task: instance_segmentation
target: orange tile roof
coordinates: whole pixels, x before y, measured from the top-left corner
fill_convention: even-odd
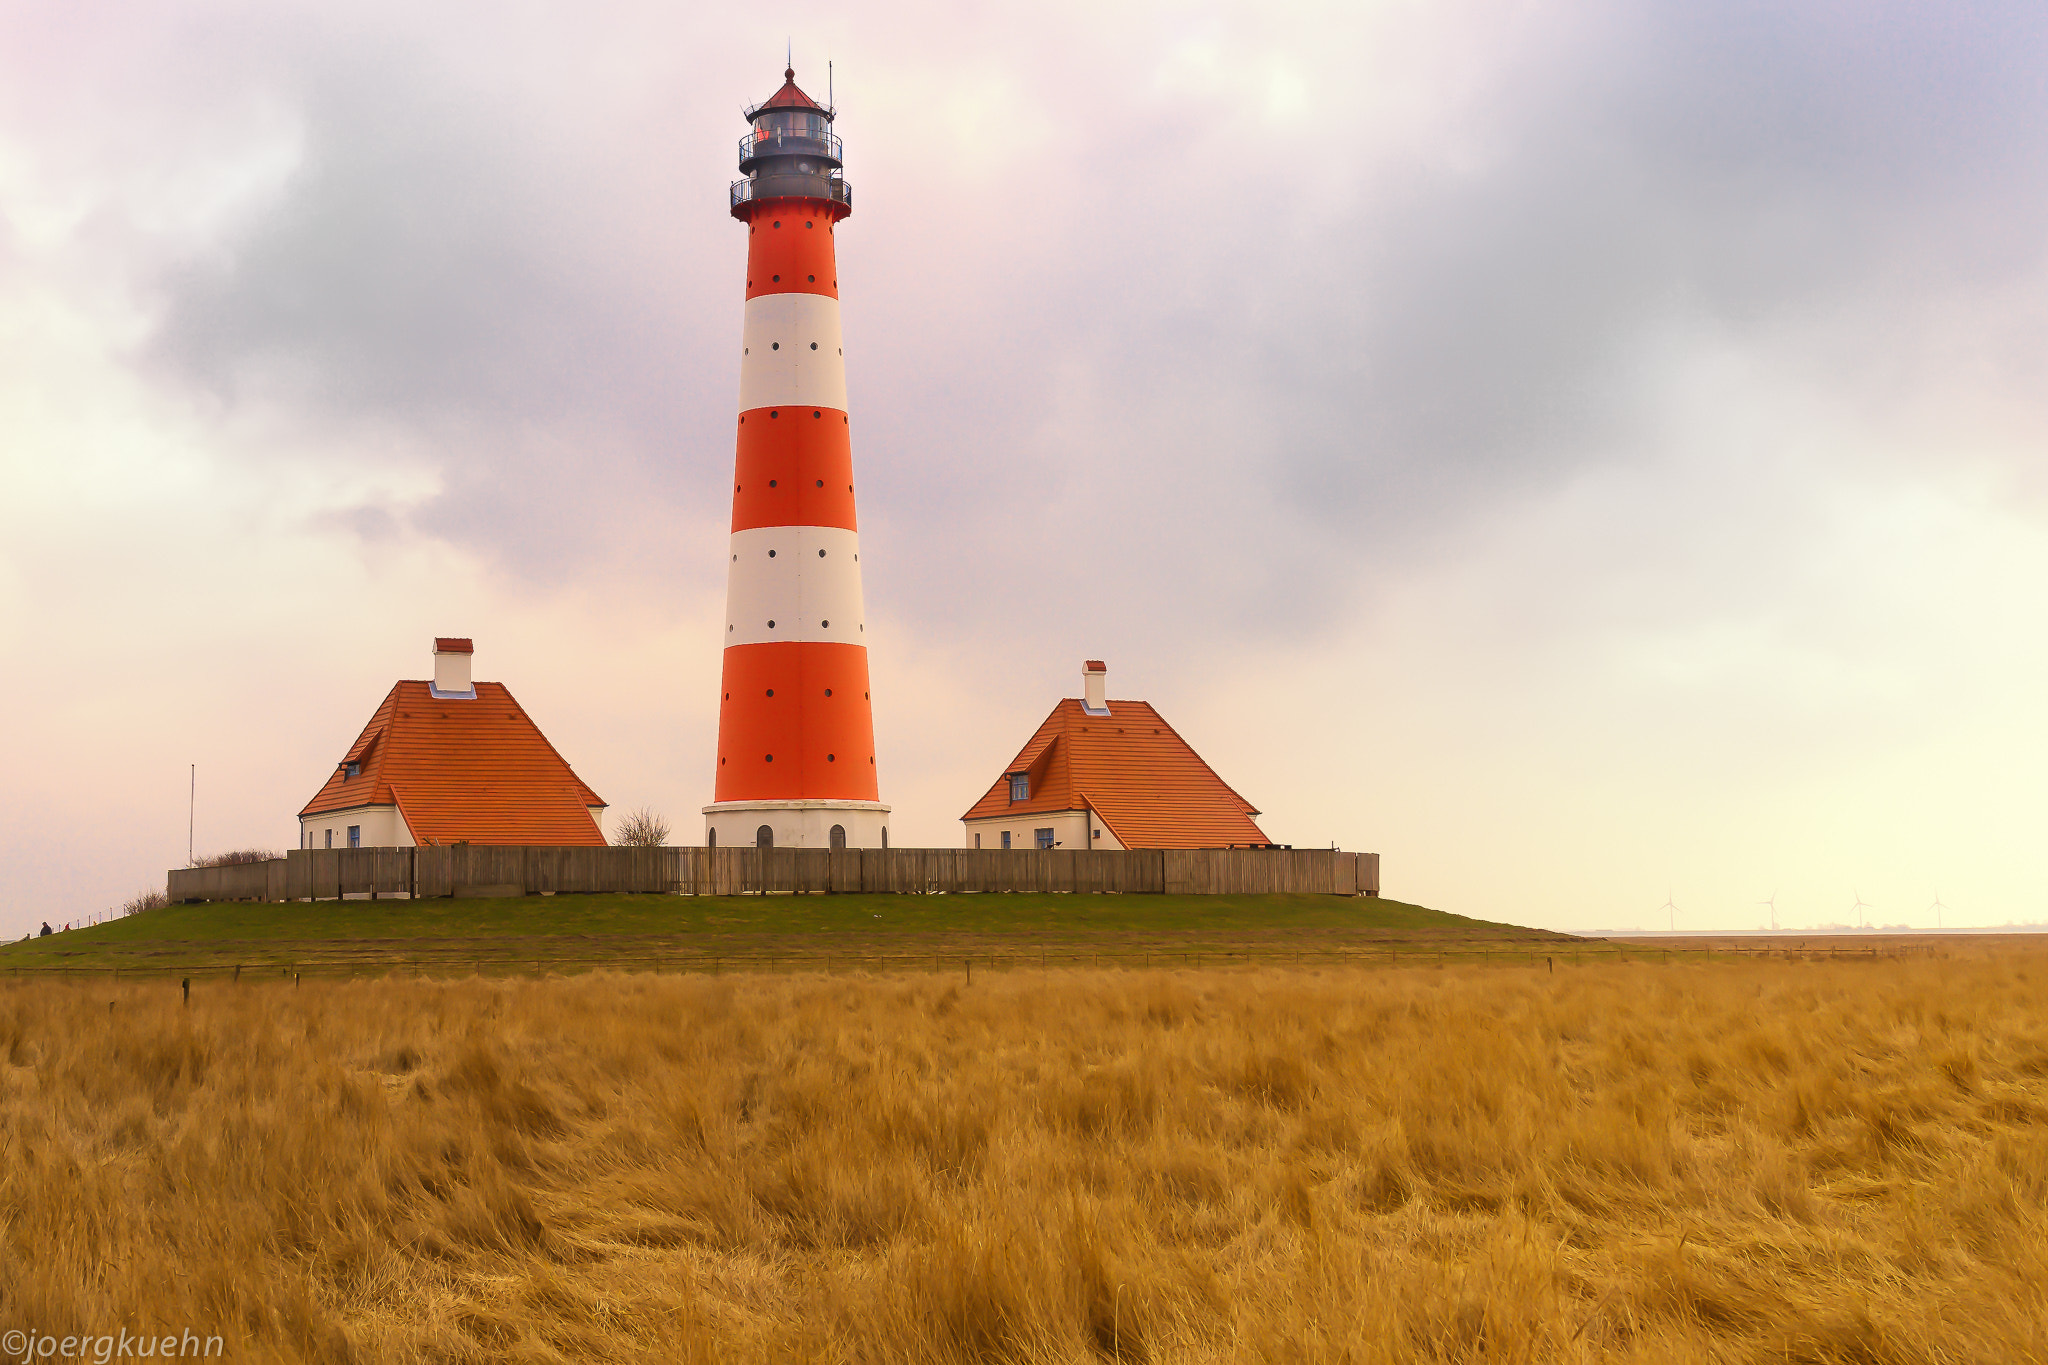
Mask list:
[[[1259,812],[1226,784],[1146,701],[1110,700],[1108,717],[1086,715],[1080,698],[1062,699],[1000,777],[962,819],[971,820],[1092,808],[1125,848],[1196,848],[1269,843],[1252,818]],[[1021,771],[1030,773],[1030,798],[1013,804],[1008,798],[1008,775]]]
[[[396,682],[334,773],[300,812],[302,816],[367,805],[396,805],[418,844],[603,845],[606,840],[587,808],[605,804],[570,768],[503,684],[478,681],[475,700],[434,699],[425,680]],[[361,764],[359,777],[345,777],[349,762]]]

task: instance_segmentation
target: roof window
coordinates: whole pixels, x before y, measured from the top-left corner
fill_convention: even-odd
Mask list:
[[[1030,794],[1030,781],[1028,773],[1020,772],[1008,774],[1009,788],[1009,801],[1014,802],[1028,801]]]

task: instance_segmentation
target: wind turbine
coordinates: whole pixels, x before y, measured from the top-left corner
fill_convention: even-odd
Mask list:
[[[1666,903],[1659,907],[1667,911],[1670,932],[1675,932],[1675,905],[1670,892],[1668,890]]]
[[[1770,912],[1770,927],[1773,932],[1777,931],[1778,925],[1775,907],[1775,889],[1770,897],[1760,900],[1757,904],[1768,907]]]
[[[1930,908],[1935,911],[1937,918],[1937,930],[1943,929],[1943,915],[1946,908],[1937,892],[1936,896]]]
[[[1856,914],[1858,927],[1868,927],[1865,923],[1866,917],[1862,912],[1872,908],[1868,903],[1864,902],[1860,896],[1860,891],[1855,891],[1855,903],[1852,907],[1852,914]]]

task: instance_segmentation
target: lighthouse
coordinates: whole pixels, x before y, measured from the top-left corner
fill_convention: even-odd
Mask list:
[[[750,129],[738,144],[741,179],[731,184],[730,212],[749,232],[714,803],[704,808],[708,845],[835,848],[887,847],[889,807],[879,801],[835,247],[835,228],[852,210],[832,108],[818,105],[797,86],[792,68],[777,93],[745,114]]]

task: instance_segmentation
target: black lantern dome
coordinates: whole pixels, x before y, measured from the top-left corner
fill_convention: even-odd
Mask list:
[[[764,200],[785,198],[822,200],[833,206],[835,220],[851,212],[850,188],[844,179],[841,141],[831,130],[836,111],[814,101],[795,84],[793,68],[785,70],[785,84],[768,100],[744,111],[751,131],[739,141],[738,167],[745,177],[731,186],[731,209],[734,217],[747,217],[751,205]]]

